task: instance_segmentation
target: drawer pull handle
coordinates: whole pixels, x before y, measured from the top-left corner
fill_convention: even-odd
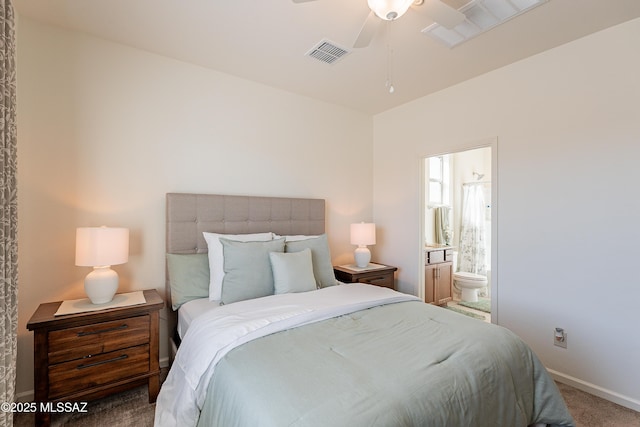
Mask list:
[[[77,366],[77,369],[84,369],[109,363],[121,360],[127,359],[128,355],[124,354],[123,355],[110,359],[93,363],[81,364]]]
[[[82,337],[86,336],[115,331],[127,329],[129,325],[125,324],[116,327],[108,328],[100,330],[83,332],[79,332],[77,335],[78,337]]]

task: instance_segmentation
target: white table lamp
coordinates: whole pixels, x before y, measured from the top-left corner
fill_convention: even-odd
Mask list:
[[[354,253],[355,265],[360,268],[366,267],[369,263],[371,259],[371,255],[370,251],[367,247],[367,245],[372,245],[376,243],[375,223],[366,223],[362,222],[362,223],[351,224],[350,229],[350,240],[352,245],[358,245]]]
[[[109,266],[126,263],[128,259],[129,247],[129,230],[125,228],[97,227],[81,227],[76,230],[76,243],[75,266],[92,266],[94,270],[87,275],[84,282],[85,292],[93,304],[103,304],[111,301],[118,289],[118,274]]]

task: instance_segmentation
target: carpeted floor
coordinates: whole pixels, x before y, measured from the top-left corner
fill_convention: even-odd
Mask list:
[[[565,384],[557,383],[558,386],[576,423],[576,427],[640,427],[640,413],[587,393]]]
[[[90,405],[88,413],[71,415],[61,414],[52,417],[52,426],[104,427],[108,426],[135,427],[153,426],[155,405],[148,403],[147,387],[141,387],[103,399]],[[636,412],[621,406],[563,384],[557,384],[576,423],[576,427],[640,427],[640,412]],[[14,427],[31,427],[35,424],[33,414],[16,414],[14,421]]]
[[[123,427],[153,427],[155,404],[149,404],[147,387],[143,386],[93,402],[89,402],[86,413],[64,413],[52,414],[51,426],[102,427],[118,426]],[[34,414],[14,414],[14,427],[33,427],[35,422]]]

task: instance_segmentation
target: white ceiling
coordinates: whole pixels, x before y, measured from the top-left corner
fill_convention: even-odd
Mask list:
[[[304,55],[323,38],[350,49],[369,11],[366,0],[325,0],[296,4],[288,0],[14,0],[18,13],[36,20],[83,32],[297,93],[371,114],[378,113],[500,67],[606,28],[640,16],[640,0],[552,0],[450,50],[419,31],[433,22],[416,6],[388,27],[390,37],[385,37],[385,25],[381,25],[370,46],[358,49],[331,65],[310,58]],[[385,86],[387,71],[387,44],[393,49],[391,78],[396,91],[390,95]],[[444,0],[449,3],[461,4],[461,0]]]

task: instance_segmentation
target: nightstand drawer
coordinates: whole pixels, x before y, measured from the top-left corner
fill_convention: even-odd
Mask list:
[[[100,354],[149,342],[150,317],[147,315],[95,324],[49,332],[49,363],[53,364],[82,358],[87,356]]]
[[[394,272],[398,269],[395,267],[378,264],[370,264],[371,268],[357,268],[354,266],[334,266],[334,273],[337,280],[346,283],[363,283],[395,289],[395,283]]]
[[[81,391],[87,388],[101,385],[149,372],[149,345],[141,345],[72,361],[49,366],[49,399],[54,399],[58,397]]]
[[[389,274],[384,274],[362,278],[358,279],[358,282],[370,284],[378,286],[393,288],[394,286],[394,278],[393,273]]]

